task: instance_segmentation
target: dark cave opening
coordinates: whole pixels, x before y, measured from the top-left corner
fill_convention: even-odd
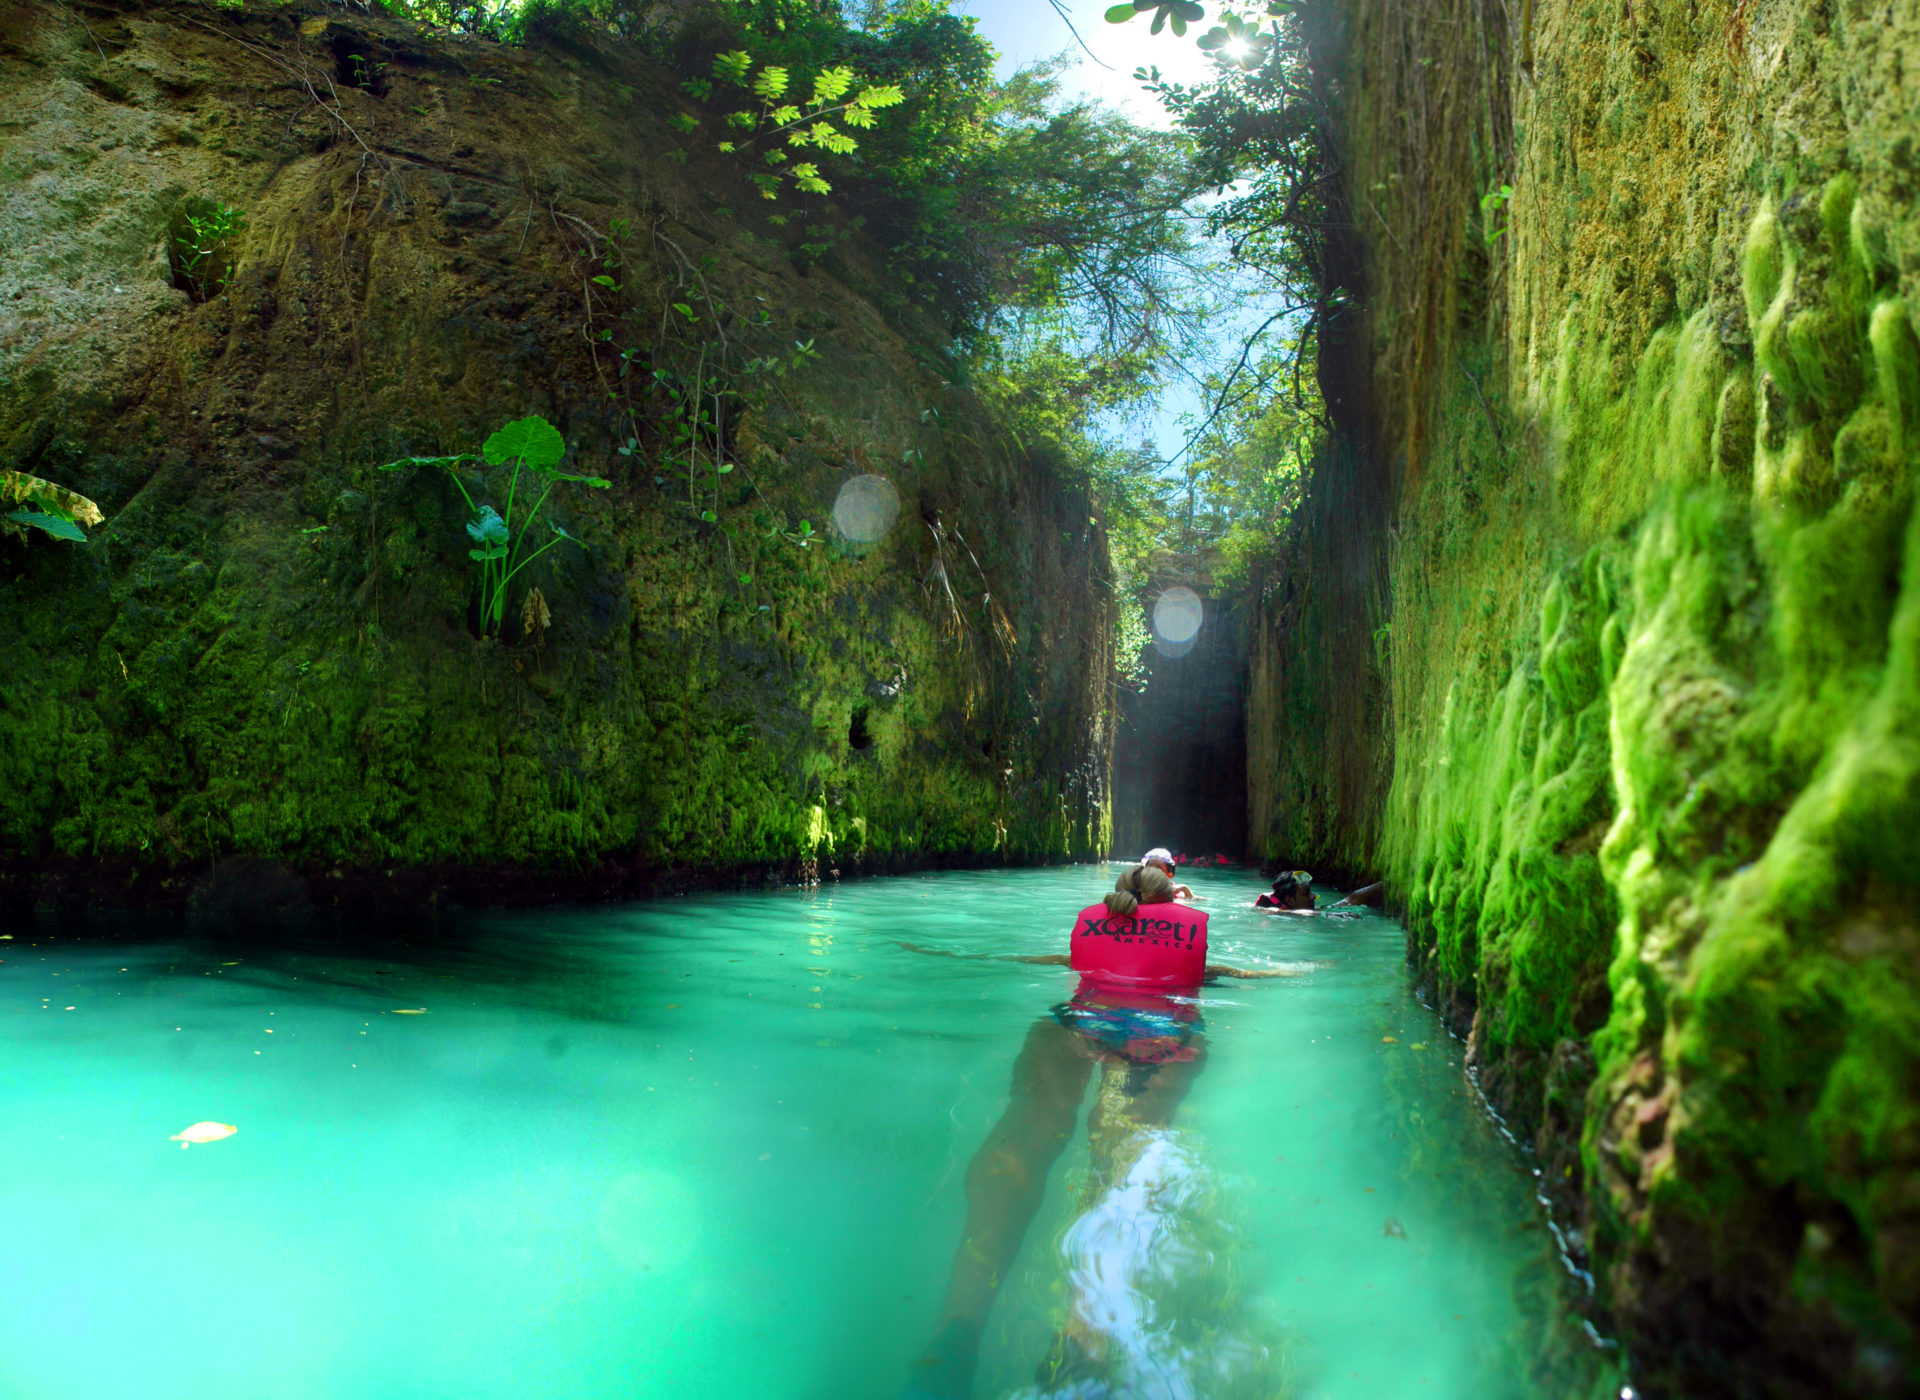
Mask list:
[[[1114,856],[1134,859],[1151,847],[1162,846],[1195,859],[1222,854],[1237,861],[1245,854],[1247,827],[1245,716],[1246,651],[1240,611],[1231,600],[1207,598],[1201,631],[1186,654],[1157,643],[1146,651],[1149,674],[1143,689],[1123,696],[1113,778]]]

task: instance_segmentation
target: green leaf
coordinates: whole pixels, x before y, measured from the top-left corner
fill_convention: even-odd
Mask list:
[[[614,279],[610,276],[602,274],[603,275],[597,275],[591,279],[593,283],[610,289],[618,289],[618,285]]]
[[[538,414],[506,424],[483,443],[482,454],[488,464],[498,466],[518,458],[528,467],[540,472],[552,472],[565,457],[565,442],[557,429]]]
[[[584,543],[559,525],[549,522],[551,529],[556,536],[574,543],[584,548]]]
[[[475,542],[484,546],[501,546],[503,550],[509,536],[507,524],[489,504],[479,508],[474,519],[467,524],[466,531]]]
[[[740,85],[745,85],[746,75],[753,63],[752,56],[744,51],[733,51],[717,55],[713,61],[713,73],[716,78]]]
[[[710,523],[714,523],[717,518],[715,514],[712,510],[702,510],[700,517],[703,522]]]
[[[35,505],[58,516],[87,525],[103,524],[104,516],[96,502],[63,486],[27,473],[10,470],[0,470],[0,503],[20,502]]]
[[[723,463],[718,466],[717,471],[720,474],[727,474],[734,470],[734,465],[731,463]]]
[[[752,82],[752,90],[762,98],[771,101],[778,99],[786,92],[789,80],[789,71],[785,67],[769,65],[761,70]]]
[[[82,529],[70,519],[43,511],[22,509],[10,512],[5,518],[18,524],[35,528],[57,538],[77,542],[85,542],[87,537]]]
[[[469,557],[476,562],[488,562],[505,558],[508,552],[507,545],[498,545],[469,550]]]
[[[1107,22],[1116,24],[1127,22],[1138,12],[1133,4],[1129,2],[1113,6],[1104,13]]]
[[[850,67],[840,66],[821,71],[816,77],[811,101],[811,105],[818,107],[837,101],[850,90],[854,81],[854,73]]]
[[[685,303],[673,303],[671,308],[681,313],[688,321],[694,321],[698,319],[691,306]]]

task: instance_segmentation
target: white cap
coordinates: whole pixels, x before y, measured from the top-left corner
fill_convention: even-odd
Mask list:
[[[1140,865],[1163,865],[1169,870],[1174,869],[1176,864],[1170,851],[1165,848],[1152,848],[1141,858]]]

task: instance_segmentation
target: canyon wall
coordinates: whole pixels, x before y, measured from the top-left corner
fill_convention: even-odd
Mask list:
[[[761,199],[744,166],[675,128],[693,106],[668,75],[609,43],[562,30],[521,50],[434,33],[334,5],[16,4],[0,11],[0,464],[82,491],[107,517],[85,545],[0,539],[0,885],[16,903],[321,905],[349,899],[585,895],[955,860],[1058,860],[1102,852],[1106,841],[1113,624],[1104,537],[1082,483],[1002,430],[957,381],[944,330],[909,300],[844,209]],[[527,542],[555,545],[509,586],[497,636],[478,609],[465,492],[506,512],[512,468],[406,460],[478,452],[493,431],[535,413],[559,428],[570,473],[610,484],[557,483]],[[192,225],[229,209],[244,220],[198,268],[181,265]]]
[[[1255,792],[1255,834],[1273,858],[1377,862],[1408,925],[1415,970],[1462,1033],[1488,1096],[1527,1135],[1647,1396],[1803,1396],[1913,1394],[1920,1320],[1920,522],[1913,487],[1920,454],[1920,11],[1850,0],[1573,1],[1357,0],[1341,8],[1347,268],[1331,281],[1365,310],[1366,336],[1326,356],[1332,396],[1354,399],[1316,476],[1309,510],[1363,519],[1363,539],[1341,552],[1313,534],[1268,584],[1250,713],[1255,752],[1304,755]],[[1363,762],[1327,746],[1338,733],[1366,750]]]

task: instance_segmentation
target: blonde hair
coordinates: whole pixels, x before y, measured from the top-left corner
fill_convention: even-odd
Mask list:
[[[1172,902],[1175,896],[1173,882],[1167,874],[1154,866],[1135,865],[1122,874],[1116,882],[1115,891],[1105,896],[1104,901],[1111,913],[1122,917],[1132,915],[1141,904]]]

